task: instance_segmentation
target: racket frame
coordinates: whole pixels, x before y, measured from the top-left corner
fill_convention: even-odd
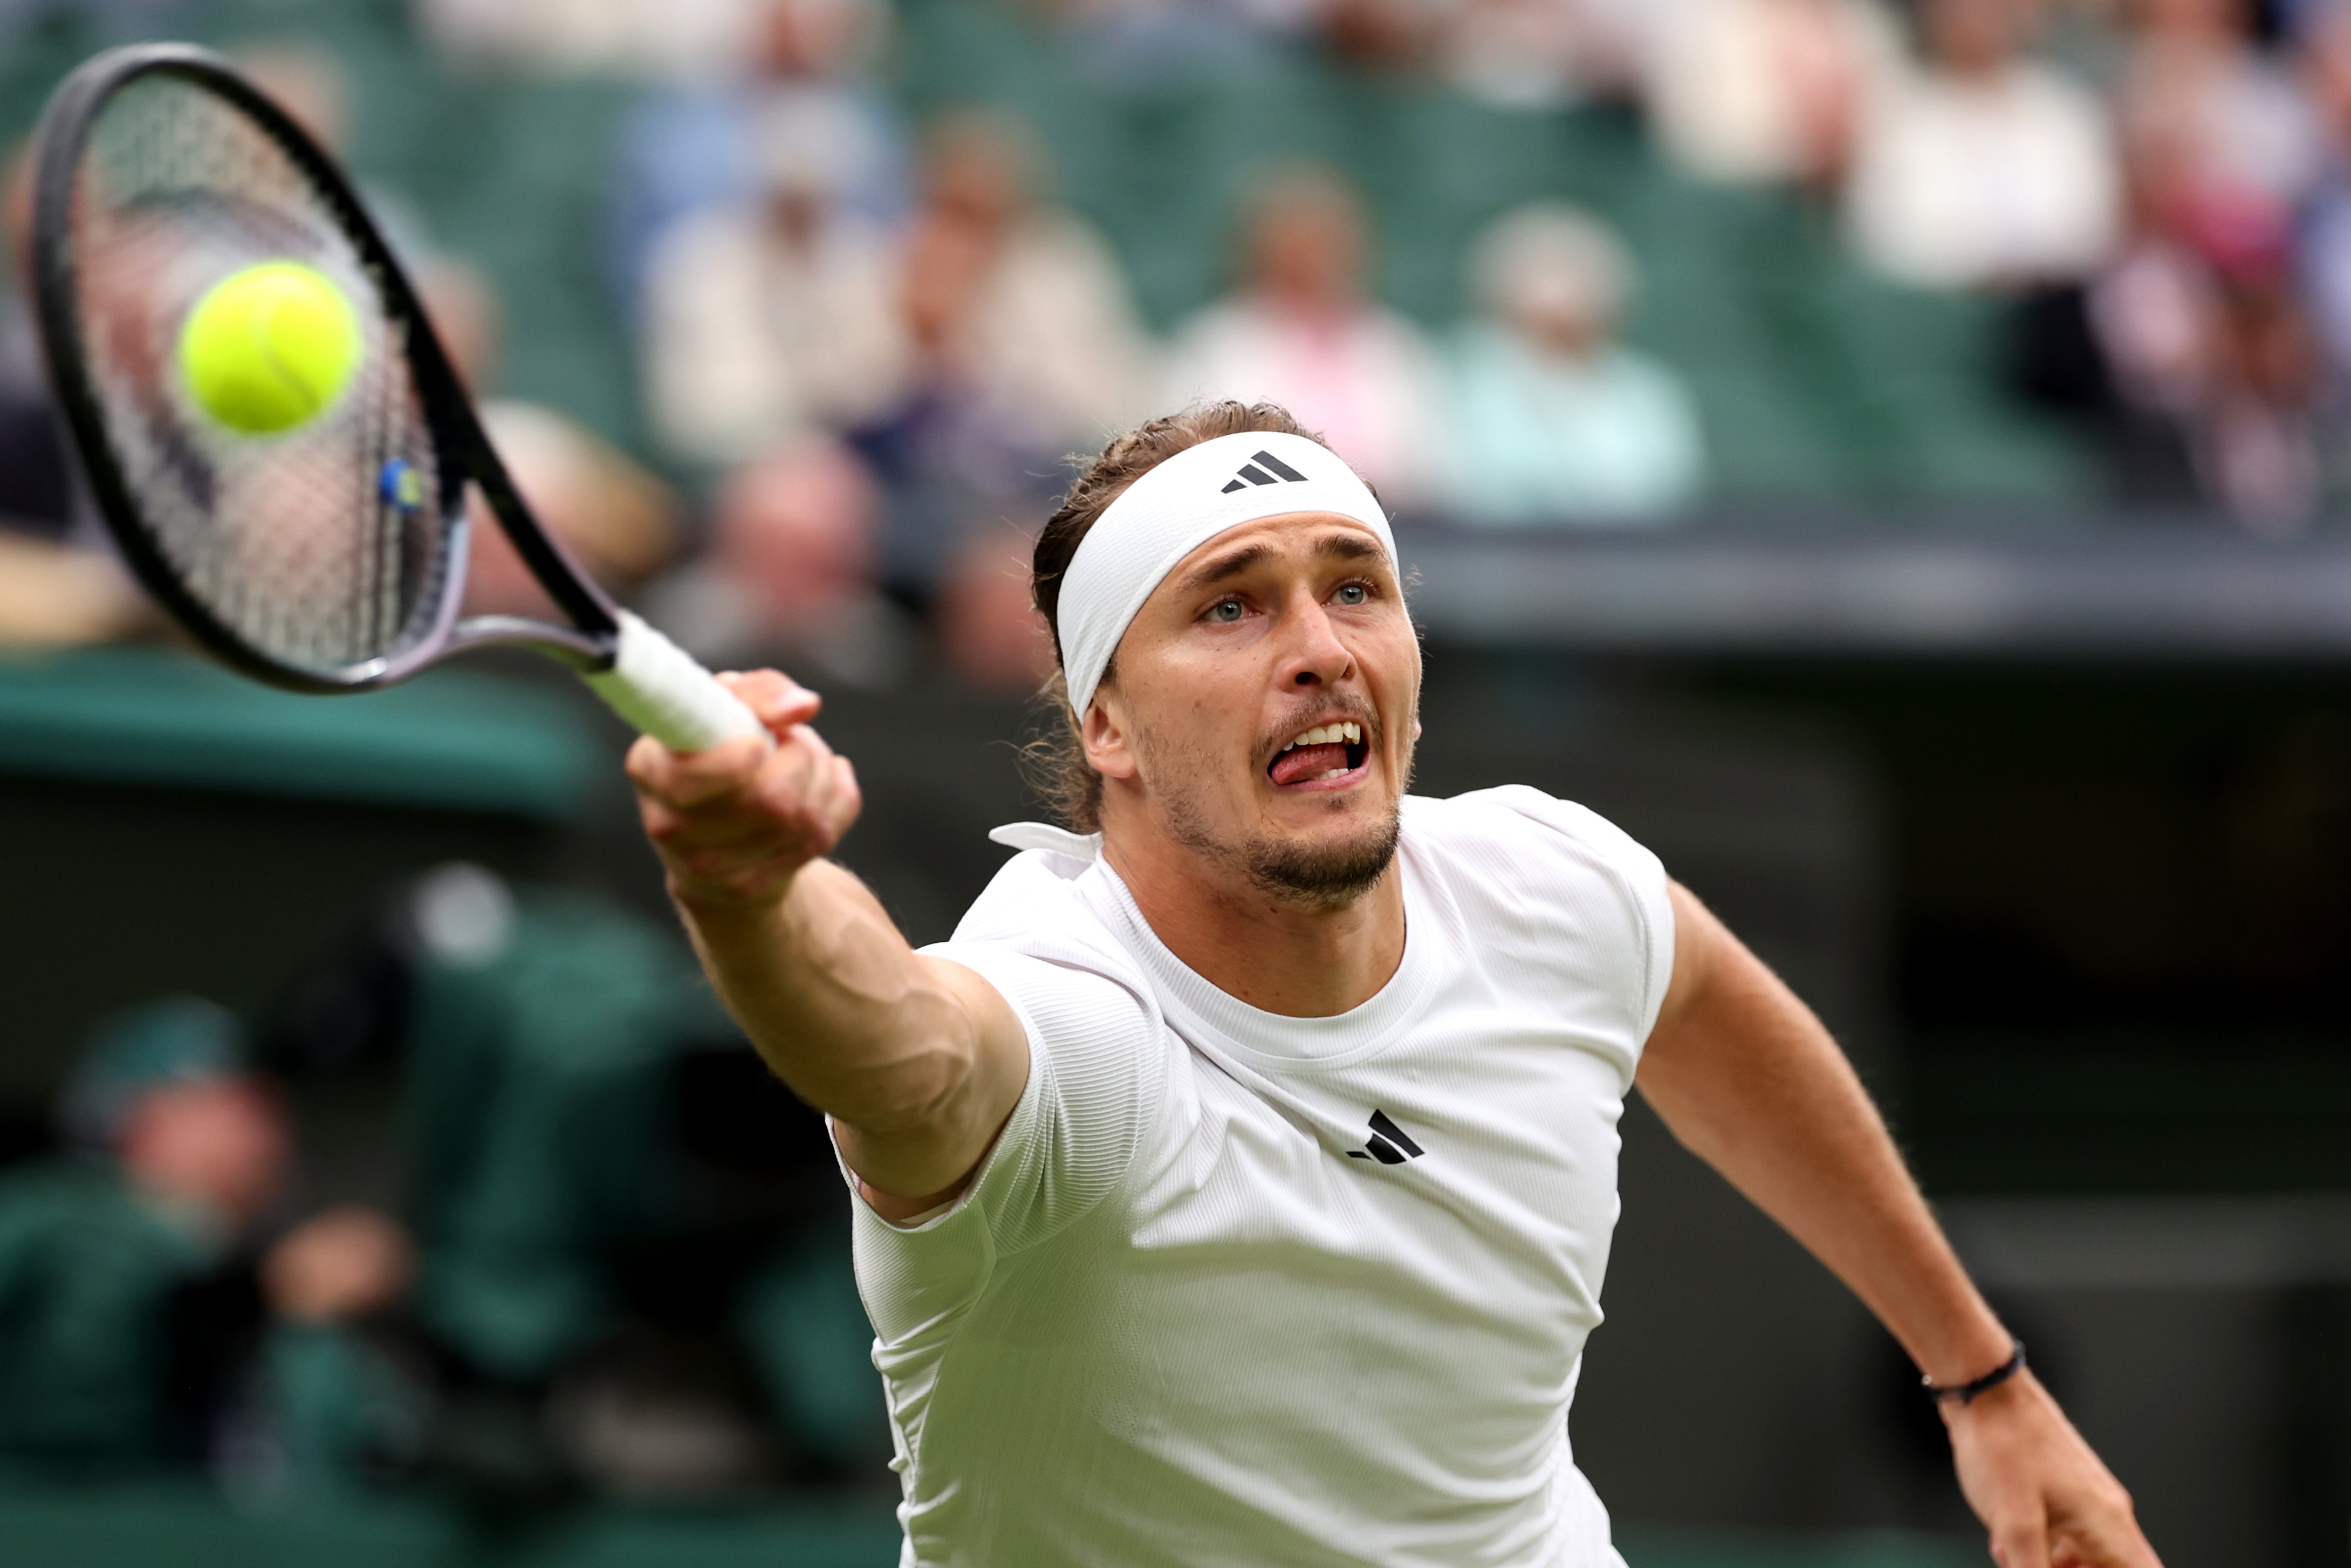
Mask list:
[[[138,580],[209,652],[250,676],[287,689],[319,694],[357,692],[400,682],[452,652],[490,644],[524,645],[590,674],[612,669],[622,633],[622,613],[528,508],[497,455],[410,280],[340,168],[287,114],[214,53],[189,44],[128,45],[95,57],[69,75],[52,96],[37,128],[33,253],[34,305],[52,382],[105,522]],[[393,341],[414,376],[425,424],[436,452],[446,550],[439,596],[426,631],[403,648],[331,672],[292,664],[255,648],[188,590],[152,534],[115,458],[103,407],[89,371],[78,307],[72,220],[77,176],[91,131],[109,100],[132,82],[149,76],[174,77],[225,99],[266,134],[311,185],[379,291]],[[571,626],[501,614],[459,619],[473,524],[464,497],[468,481],[477,488],[500,528]]]

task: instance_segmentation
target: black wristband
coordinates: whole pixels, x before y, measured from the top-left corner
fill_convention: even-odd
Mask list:
[[[1960,1385],[1938,1386],[1928,1377],[1922,1376],[1921,1383],[1929,1397],[1938,1404],[1955,1400],[1964,1407],[1978,1397],[2011,1379],[2027,1365],[2025,1348],[2020,1340],[2013,1340],[2011,1355],[1998,1367],[1975,1380]]]

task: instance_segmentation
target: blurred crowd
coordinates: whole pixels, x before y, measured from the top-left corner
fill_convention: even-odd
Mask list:
[[[1685,378],[1623,340],[1642,268],[1605,224],[1560,203],[1537,203],[1463,237],[1460,319],[1436,334],[1376,298],[1378,230],[1362,196],[1329,167],[1268,166],[1234,214],[1229,291],[1155,342],[1143,331],[1103,240],[1049,199],[1051,173],[1019,122],[974,113],[909,128],[875,88],[892,20],[883,0],[702,0],[686,26],[674,5],[429,0],[420,14],[445,50],[514,68],[646,70],[664,80],[627,152],[614,268],[640,335],[650,424],[674,458],[723,470],[785,459],[819,486],[838,465],[799,449],[838,443],[875,483],[874,578],[895,605],[1013,600],[990,582],[1062,472],[1055,459],[1136,415],[1204,396],[1270,397],[1293,407],[1402,507],[1475,527],[1621,526],[1683,514],[1709,494],[1706,436]],[[2259,533],[2307,528],[2340,486],[2351,351],[2351,12],[2319,0],[1038,0],[1087,70],[1132,86],[1240,67],[1266,49],[1318,49],[1352,70],[1427,77],[1439,89],[1530,113],[1594,104],[1635,116],[1669,162],[1703,182],[1782,187],[1814,209],[1867,269],[1918,290],[1989,293],[2008,307],[2008,390],[2077,427],[2125,505],[2218,510]],[[731,494],[781,497],[794,487],[770,476]]]
[[[1361,69],[1427,73],[1453,91],[1530,111],[1593,102],[1637,116],[1669,162],[1701,181],[1782,187],[1818,211],[1864,267],[1917,290],[1985,292],[2008,305],[2010,390],[2077,426],[2126,505],[2214,508],[2262,533],[2306,528],[2335,489],[2351,369],[2351,17],[2313,0],[1238,0],[1219,5],[1065,0],[1049,11],[1103,70],[1126,80],[1232,64],[1255,47],[1317,47]],[[970,116],[930,127],[911,161],[862,81],[887,17],[859,0],[767,5],[751,83],[736,82],[747,193],[709,205],[643,248],[638,298],[653,423],[674,452],[720,465],[791,439],[844,439],[882,479],[891,510],[883,577],[900,590],[965,571],[953,518],[1033,516],[1055,472],[1050,457],[1138,413],[1205,396],[1273,397],[1325,434],[1397,505],[1471,526],[1625,525],[1684,513],[1708,490],[1704,432],[1684,378],[1622,340],[1640,266],[1601,221],[1559,203],[1529,205],[1464,238],[1462,317],[1440,334],[1383,306],[1372,287],[1378,235],[1361,196],[1330,168],[1269,167],[1236,214],[1229,292],[1151,344],[1124,302],[1113,254],[1073,216],[1045,203],[1038,160],[1018,125]],[[648,151],[632,167],[682,166]]]
[[[1322,433],[1403,512],[1471,528],[1623,527],[1673,520],[1713,498],[1702,385],[1629,340],[1646,259],[1591,212],[1538,200],[1460,237],[1458,316],[1433,326],[1382,302],[1374,209],[1335,167],[1269,161],[1235,201],[1225,293],[1155,335],[1140,317],[1118,252],[1054,194],[1054,171],[1035,131],[1008,110],[965,108],[914,124],[889,90],[890,0],[414,0],[413,25],[449,72],[615,75],[641,84],[611,155],[601,266],[636,353],[643,445],[626,452],[554,409],[497,397],[497,301],[481,272],[443,250],[402,192],[370,187],[367,199],[414,269],[525,492],[598,571],[711,661],[781,660],[821,681],[883,686],[935,666],[987,687],[1031,686],[1050,662],[1019,581],[1029,537],[1079,453],[1128,422],[1201,398],[1275,399]],[[1116,88],[1234,68],[1268,50],[1319,50],[1339,69],[1410,77],[1508,110],[1630,115],[1683,178],[1781,190],[1881,278],[1919,290],[1991,295],[2009,323],[1999,373],[2012,396],[2073,425],[2125,504],[2218,512],[2259,533],[2306,529],[2338,489],[2351,372],[2351,14],[2318,0],[1037,0],[1080,66]],[[124,634],[141,614],[90,541],[47,407],[20,287],[0,307],[0,636],[35,643]],[[247,47],[241,63],[332,147],[342,138],[350,87],[332,56],[281,40]],[[528,610],[536,591],[486,529],[474,571],[477,609]],[[2,209],[20,278],[29,197],[20,154]]]

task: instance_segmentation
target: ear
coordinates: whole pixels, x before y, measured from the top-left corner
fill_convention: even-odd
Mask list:
[[[1113,686],[1107,680],[1099,685],[1080,725],[1081,744],[1087,762],[1105,779],[1129,779],[1138,776],[1139,767],[1129,741],[1130,733],[1123,704]]]

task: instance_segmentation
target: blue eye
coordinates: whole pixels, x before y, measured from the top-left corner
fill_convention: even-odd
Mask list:
[[[1243,608],[1238,598],[1228,598],[1219,601],[1210,608],[1207,617],[1213,621],[1223,622],[1236,622],[1242,617]]]
[[[1363,583],[1350,583],[1341,586],[1335,596],[1339,603],[1345,606],[1360,606],[1368,601],[1368,588]]]

